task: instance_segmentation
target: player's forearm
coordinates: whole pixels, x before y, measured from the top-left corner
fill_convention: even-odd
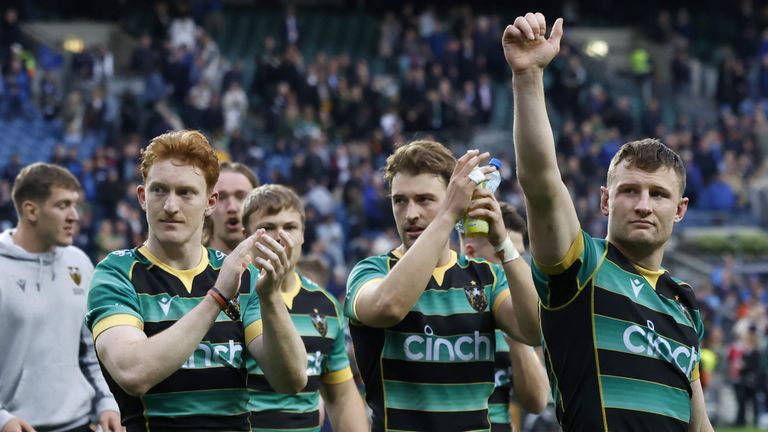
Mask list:
[[[688,430],[692,432],[712,432],[714,429],[707,416],[703,391],[700,380],[696,380],[691,383],[692,394],[691,399],[691,417]]]
[[[377,311],[386,327],[399,323],[413,307],[421,296],[430,280],[433,272],[444,252],[456,221],[451,219],[447,213],[443,213],[434,219],[379,285],[370,289],[371,293],[366,293],[366,300],[376,303],[369,309]]]
[[[521,257],[503,264],[503,267],[508,280],[509,289],[514,307],[514,314],[522,339],[518,341],[533,346],[540,345],[540,336],[539,315],[538,311],[539,303],[539,299],[534,286],[530,268],[522,257]]]
[[[306,369],[308,364],[306,351],[303,343],[291,319],[285,304],[278,291],[272,297],[260,297],[261,314],[263,325],[262,346],[257,358],[270,385],[278,392],[292,394],[296,393],[303,389],[307,383]]]
[[[518,178],[525,196],[532,253],[539,263],[553,264],[562,260],[579,231],[579,221],[570,194],[562,180],[558,166],[553,136],[547,113],[543,85],[543,71],[537,67],[524,73],[516,73],[513,79],[515,109],[514,132],[516,162]]]
[[[220,309],[215,300],[207,296],[203,301],[178,321],[165,330],[149,338],[130,327],[114,327],[104,331],[96,340],[97,351],[102,361],[112,377],[128,393],[135,396],[143,395],[150,389],[178,370],[193,353],[218,316]]]
[[[544,368],[534,350],[529,346],[518,343],[514,341],[508,340],[510,348],[510,358],[512,366],[512,380],[515,395],[522,406],[525,410],[534,413],[540,413],[546,406],[549,395],[549,388],[548,379]]]
[[[369,430],[368,422],[362,397],[359,393],[352,379],[342,383],[322,386],[321,391],[333,430],[340,432],[352,432]]]
[[[514,119],[513,126],[517,173],[521,185],[528,199],[545,194],[561,182],[555,151],[553,134],[546,109],[546,104],[543,81],[543,70],[537,68],[523,73],[516,73],[513,78],[514,106]]]

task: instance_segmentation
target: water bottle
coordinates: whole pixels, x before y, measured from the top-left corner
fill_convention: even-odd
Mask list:
[[[487,221],[482,219],[471,218],[465,217],[463,221],[463,229],[468,237],[481,236],[487,235],[489,231],[489,225]],[[500,184],[501,178],[500,169],[502,165],[501,161],[493,157],[488,164],[494,166],[496,170],[486,175],[487,179],[479,184],[478,187],[483,187],[492,192],[496,190]],[[480,171],[480,166],[473,169]]]

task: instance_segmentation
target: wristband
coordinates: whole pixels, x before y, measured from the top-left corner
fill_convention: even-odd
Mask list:
[[[240,319],[240,307],[238,303],[233,299],[226,299],[220,291],[214,286],[209,289],[208,294],[212,296],[216,301],[219,305],[222,310],[232,321],[236,321]]]
[[[520,257],[519,251],[517,250],[509,237],[507,237],[499,246],[495,247],[496,254],[501,260],[503,265]]]

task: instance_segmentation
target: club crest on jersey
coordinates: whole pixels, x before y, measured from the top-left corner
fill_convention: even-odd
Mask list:
[[[318,332],[322,337],[326,336],[328,328],[327,325],[326,318],[317,311],[316,307],[310,315],[311,320],[313,325]]]
[[[481,312],[487,308],[488,304],[486,293],[484,288],[477,285],[476,281],[471,281],[471,285],[464,288],[465,294],[469,303],[476,311]]]
[[[70,266],[68,267],[69,275],[70,277],[75,284],[79,286],[82,280],[82,276],[79,267],[75,266]]]
[[[677,305],[685,317],[692,323],[694,323],[693,317],[691,315],[688,309],[684,306],[680,300],[680,299],[679,295],[675,295],[675,301]]]

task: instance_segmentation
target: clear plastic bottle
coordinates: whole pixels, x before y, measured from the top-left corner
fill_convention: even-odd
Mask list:
[[[471,218],[465,217],[462,222],[465,233],[468,237],[479,236],[484,236],[488,234],[489,230],[489,225],[487,221],[483,219]],[[489,165],[494,166],[496,170],[486,175],[487,179],[479,184],[478,187],[483,187],[493,192],[497,189],[501,181],[501,177],[500,170],[502,165],[501,161],[493,157],[489,162]],[[475,170],[480,170],[480,167],[476,167]]]

